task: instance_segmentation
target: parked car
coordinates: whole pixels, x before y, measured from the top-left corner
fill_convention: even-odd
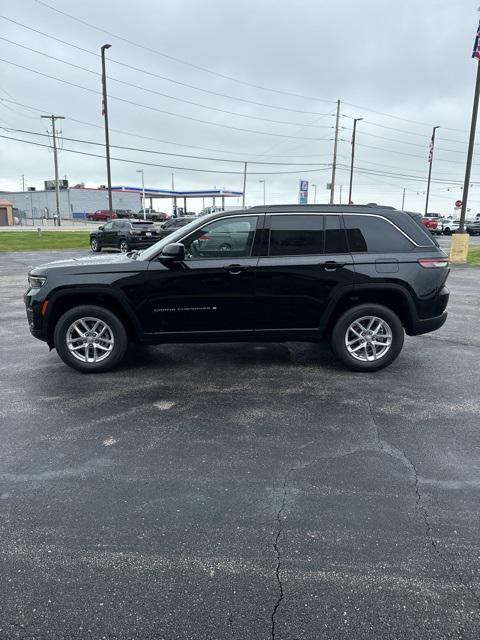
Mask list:
[[[161,238],[165,237],[176,230],[188,224],[197,218],[196,216],[181,216],[170,218],[164,222],[160,226],[159,235]]]
[[[451,235],[456,232],[459,228],[459,221],[447,218],[443,218],[440,223],[443,235]]]
[[[317,341],[327,336],[338,359],[353,371],[376,371],[394,362],[403,347],[404,334],[415,335],[433,331],[445,324],[449,292],[445,285],[449,273],[448,259],[429,232],[412,217],[390,207],[343,205],[279,205],[215,214],[194,220],[145,250],[124,255],[68,259],[31,269],[25,300],[29,328],[33,336],[48,343],[69,366],[84,372],[109,371],[122,360],[129,342],[162,343],[229,341]],[[218,237],[229,240],[230,250],[220,250]]]
[[[145,218],[152,221],[159,222],[166,220],[168,217],[167,213],[163,212],[158,212],[151,208],[145,208]],[[143,209],[140,209],[138,213],[135,216],[135,218],[140,219],[144,219],[144,214]]]
[[[480,233],[480,220],[477,220],[472,222],[468,222],[466,225],[466,229],[467,233],[473,236],[475,235],[479,235]]]
[[[117,215],[114,211],[106,210],[98,210],[93,213],[87,214],[87,219],[91,221],[106,221],[112,219],[116,219]]]
[[[130,219],[134,217],[134,214],[132,210],[128,209],[115,209],[115,211],[117,218],[122,219]]]
[[[90,233],[90,245],[93,252],[100,252],[102,248],[118,248],[122,253],[126,253],[133,249],[146,248],[158,241],[160,237],[154,224],[148,221],[124,220],[111,220],[104,225],[99,227],[96,231]]]
[[[422,217],[421,222],[425,227],[427,229],[432,233],[434,234],[438,233],[439,225],[438,220],[433,218],[427,217]]]

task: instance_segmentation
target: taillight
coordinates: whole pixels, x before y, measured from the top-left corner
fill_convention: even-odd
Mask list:
[[[418,259],[418,263],[425,268],[443,268],[448,267],[449,262],[447,258],[430,258],[426,259]]]
[[[209,236],[207,235],[201,235],[203,236],[199,237],[199,240],[205,241],[209,239]]]
[[[130,233],[130,235],[140,235],[143,233],[140,231],[132,230],[128,233]]]

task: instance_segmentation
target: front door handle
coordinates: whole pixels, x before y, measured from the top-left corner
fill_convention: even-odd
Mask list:
[[[235,264],[230,264],[232,265],[227,265],[223,267],[223,269],[232,275],[237,275],[244,271],[248,269],[249,267],[245,265]]]
[[[327,271],[333,271],[346,265],[347,264],[343,262],[331,261],[326,261],[326,262],[319,264]]]

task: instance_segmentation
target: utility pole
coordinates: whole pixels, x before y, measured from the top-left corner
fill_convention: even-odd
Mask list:
[[[22,179],[22,192],[25,192],[25,176],[23,173],[21,177]]]
[[[111,48],[112,45],[106,44],[101,47],[102,73],[103,106],[102,113],[104,117],[105,138],[107,169],[107,181],[108,193],[109,211],[113,211],[112,198],[111,181],[110,158],[109,132],[108,117],[107,91],[106,78],[105,50]]]
[[[263,204],[265,207],[266,199],[265,195],[266,196],[265,192],[266,186],[265,188],[266,183],[265,179],[261,179],[263,180],[259,180],[259,183],[263,183]]]
[[[177,201],[175,196],[173,196],[173,217],[176,217],[177,215]],[[174,174],[172,171],[171,178],[171,187],[173,193],[175,190],[175,183],[174,178]]]
[[[242,208],[245,208],[245,193],[246,189],[247,169],[247,162],[244,162],[244,166],[243,183],[243,189],[242,204]]]
[[[317,184],[312,184],[311,186],[313,187],[314,191],[314,204],[316,204],[317,187]]]
[[[402,208],[402,212],[404,210],[405,200],[405,198],[406,188],[403,188],[402,205],[401,210]]]
[[[341,184],[340,186],[339,201],[341,205],[342,203],[342,190],[343,186]]]
[[[353,129],[351,145],[352,145],[351,152],[350,180],[349,191],[348,204],[352,204],[352,188],[353,180],[354,160],[355,152],[356,130],[357,122],[362,121],[364,118],[355,118],[353,124]]]
[[[475,90],[470,132],[464,183],[462,199],[462,205],[458,233],[464,233],[466,215],[472,162],[474,147],[479,100],[480,88],[480,58],[477,54],[477,66],[477,70]]]
[[[433,158],[435,138],[436,130],[441,127],[438,126],[433,127],[428,159],[429,165],[427,188],[425,207],[425,211],[424,215],[427,216],[428,210],[429,198],[431,177]]]
[[[330,204],[334,203],[335,182],[336,172],[337,153],[338,139],[339,127],[340,107],[341,101],[337,99],[336,122],[335,126],[334,147],[333,155],[332,174],[331,183],[330,200]]]
[[[56,130],[55,123],[57,119],[66,119],[62,116],[53,115],[42,115],[41,118],[47,119],[51,120],[52,132],[52,141],[54,160],[55,182],[56,204],[56,224],[61,227],[61,222],[59,200],[59,190],[58,167],[57,147],[56,136]]]

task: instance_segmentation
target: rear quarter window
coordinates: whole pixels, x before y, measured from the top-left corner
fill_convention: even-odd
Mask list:
[[[399,230],[389,222],[379,217],[362,215],[345,215],[344,219],[350,251],[354,253],[390,253],[412,251],[415,245]]]

